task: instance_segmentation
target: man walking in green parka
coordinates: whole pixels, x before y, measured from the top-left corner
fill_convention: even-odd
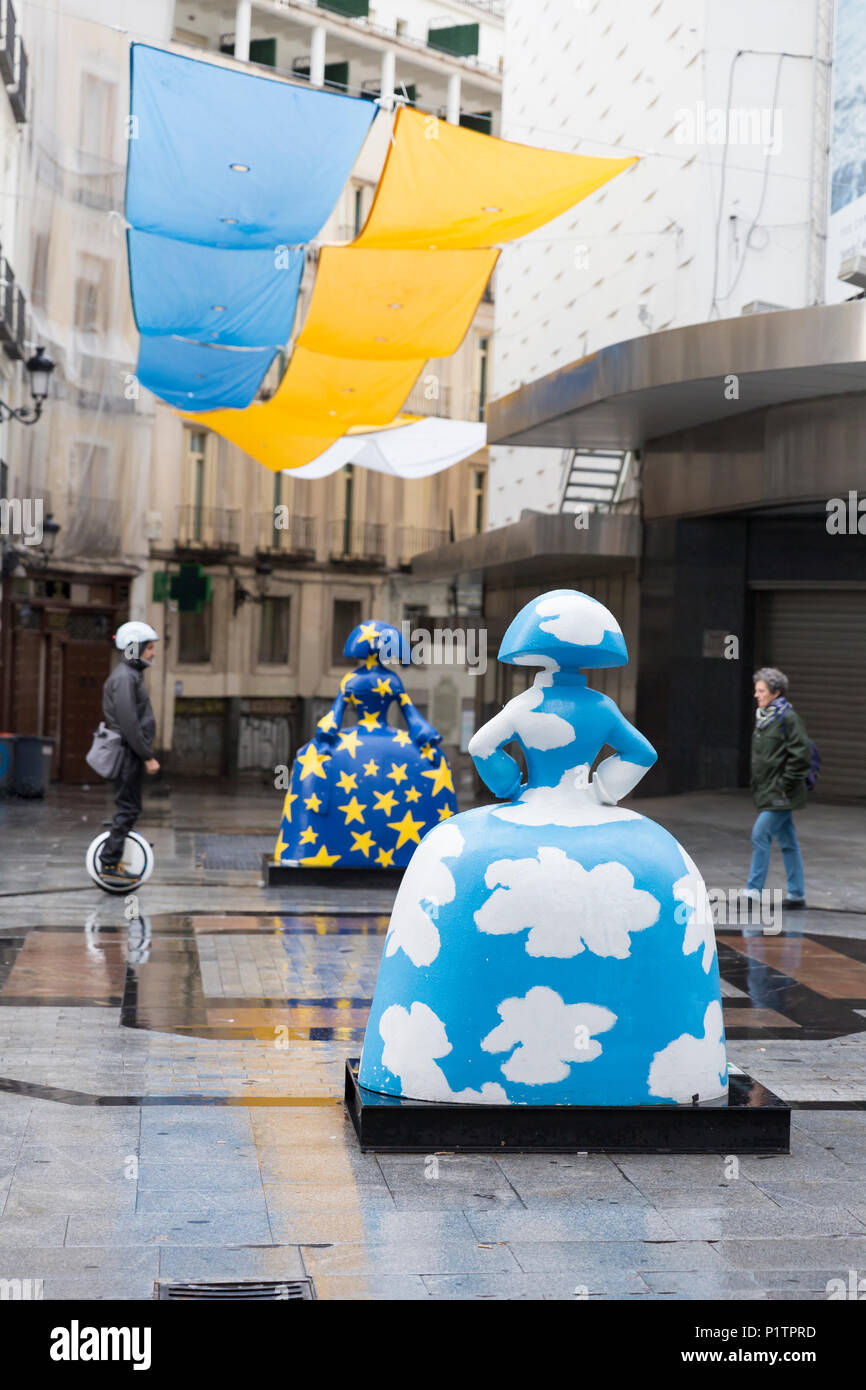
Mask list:
[[[812,763],[811,747],[803,722],[787,699],[788,678],[776,668],[762,668],[754,674],[754,692],[757,706],[751,753],[751,787],[758,814],[752,830],[753,853],[746,894],[757,899],[764,887],[770,863],[772,839],[776,840],[781,850],[786,875],[788,896],[783,902],[784,908],[801,908],[805,906],[804,870],[792,814],[806,805],[807,779]]]

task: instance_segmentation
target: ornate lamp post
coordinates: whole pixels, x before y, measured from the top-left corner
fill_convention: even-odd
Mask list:
[[[41,416],[43,404],[49,393],[50,379],[56,365],[46,354],[44,347],[37,347],[34,353],[24,365],[29,375],[33,405],[29,407],[24,406],[14,409],[0,399],[0,420],[15,420],[25,425],[35,424]]]

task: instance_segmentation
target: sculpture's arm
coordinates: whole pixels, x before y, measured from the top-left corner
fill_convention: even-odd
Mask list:
[[[388,679],[390,680],[394,697],[399,700],[399,709],[403,716],[412,741],[418,746],[441,743],[442,735],[416,708],[406,693],[399,677],[394,671],[390,671]]]
[[[318,744],[332,745],[336,743],[346,705],[346,698],[342,690],[337,696],[331,708],[317,723],[314,740]]]
[[[603,804],[615,804],[633,789],[657,759],[657,753],[650,743],[621,713],[616,706],[611,706],[612,721],[607,733],[606,742],[617,750],[615,754],[607,758],[597,767],[592,780],[592,789],[598,801]]]
[[[500,798],[510,797],[519,789],[521,781],[521,769],[516,760],[504,750],[504,745],[512,741],[516,734],[515,721],[510,703],[495,715],[474,734],[468,745],[468,751],[472,757],[479,775],[491,791]]]

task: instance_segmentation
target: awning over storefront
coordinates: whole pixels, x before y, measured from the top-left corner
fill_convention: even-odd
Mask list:
[[[489,444],[616,449],[638,449],[648,440],[762,408],[817,397],[866,391],[866,300],[731,318],[648,335],[606,347],[490,403],[488,411]]]
[[[516,582],[532,584],[536,579],[550,585],[559,579],[568,587],[582,575],[611,573],[632,568],[640,552],[640,518],[636,515],[594,513],[591,526],[585,529],[576,527],[574,514],[553,514],[525,511],[518,522],[426,552],[413,558],[412,574],[422,578],[455,578],[460,576],[468,580],[490,582],[509,577]]]

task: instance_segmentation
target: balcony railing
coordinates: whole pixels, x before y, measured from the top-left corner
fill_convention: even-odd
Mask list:
[[[398,531],[398,561],[401,565],[409,564],[414,556],[448,543],[449,533],[444,529],[403,526],[399,526]]]
[[[386,559],[386,527],[384,523],[334,521],[329,523],[329,549],[330,557],[333,562],[361,561],[383,565]]]
[[[407,398],[402,408],[402,413],[441,418],[450,418],[475,421],[484,419],[484,404],[478,391],[467,388],[458,389],[437,384],[434,373],[424,372]]]
[[[176,548],[186,550],[239,551],[240,519],[240,509],[219,509],[198,507],[194,505],[184,505],[177,508],[177,531]]]
[[[276,524],[274,510],[256,514],[256,550],[274,557],[299,558],[314,558],[316,547],[316,517],[291,515],[284,527]]]
[[[7,356],[17,360],[24,357],[25,337],[26,300],[20,288],[16,285],[15,278],[11,265],[5,257],[0,256],[0,338]]]

